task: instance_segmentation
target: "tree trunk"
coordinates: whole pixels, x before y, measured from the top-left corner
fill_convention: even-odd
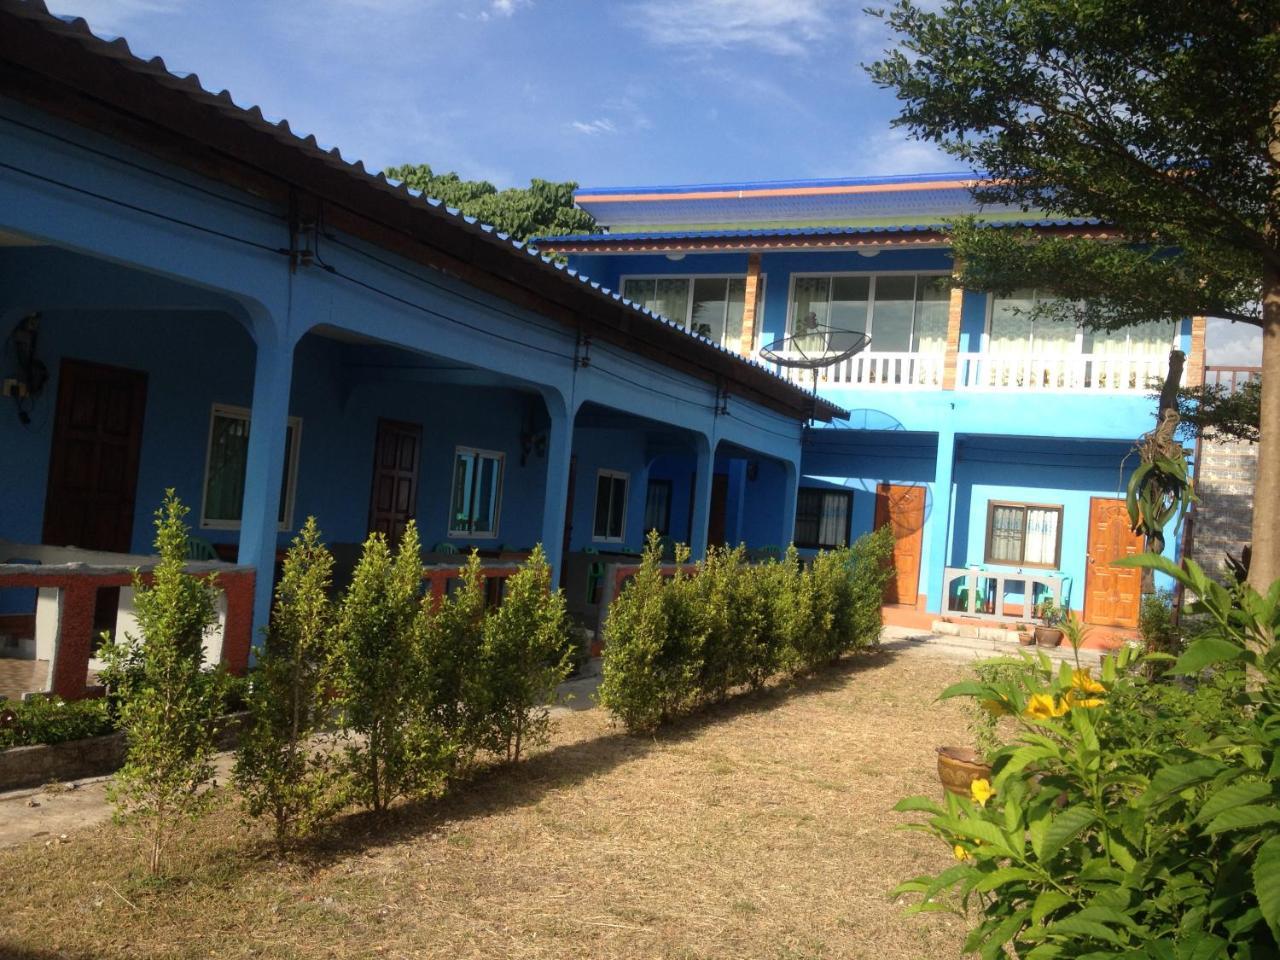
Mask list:
[[[1261,400],[1259,414],[1259,446],[1253,503],[1251,560],[1248,583],[1264,595],[1271,583],[1280,578],[1280,269],[1266,264],[1263,274],[1263,328]]]

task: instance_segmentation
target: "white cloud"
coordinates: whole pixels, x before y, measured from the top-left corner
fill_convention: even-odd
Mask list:
[[[587,121],[574,120],[569,123],[569,127],[579,133],[590,136],[617,133],[617,126],[613,121],[607,118],[600,118]]]
[[[743,46],[753,47],[775,54],[797,57],[812,53],[816,47],[856,32],[862,16],[862,0],[641,0],[634,6],[628,19],[635,24],[656,44],[697,52]]]
[[[1261,364],[1261,328],[1254,326],[1210,317],[1206,325],[1206,346],[1207,362],[1214,365],[1229,366],[1256,366]]]
[[[120,34],[127,25],[141,17],[177,13],[189,5],[189,0],[68,0],[64,3],[60,0],[50,5],[53,13],[83,17],[95,33]]]

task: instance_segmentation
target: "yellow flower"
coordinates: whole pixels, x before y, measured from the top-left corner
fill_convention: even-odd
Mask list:
[[[980,702],[982,708],[992,715],[997,717],[1007,715],[1010,711],[1003,700],[987,699]]]
[[[1093,698],[1077,696],[1077,692],[1073,690],[1067,693],[1064,703],[1068,708],[1083,708],[1090,709],[1100,707],[1104,705],[1104,701],[1099,698]]]
[[[1024,714],[1029,718],[1042,720],[1062,716],[1068,712],[1070,706],[1066,703],[1056,704],[1052,694],[1044,693],[1036,693],[1031,696]]]
[[[954,856],[957,861],[963,861],[971,858],[970,855],[963,846],[956,844],[953,849]]]
[[[1074,669],[1072,679],[1073,690],[1086,694],[1104,694],[1108,691],[1103,685],[1092,677],[1089,669]]]
[[[971,782],[971,798],[980,805],[985,807],[986,802],[994,795],[994,791],[991,786],[990,782],[984,778],[978,778]]]

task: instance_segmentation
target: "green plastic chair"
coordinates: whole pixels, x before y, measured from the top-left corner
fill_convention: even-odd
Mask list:
[[[220,559],[213,545],[204,539],[193,537],[188,537],[186,557],[187,561],[199,562],[216,561]]]
[[[775,545],[770,545],[759,548],[758,553],[761,560],[767,560],[780,561],[782,557],[782,552],[781,548]]]
[[[597,593],[604,580],[605,572],[605,564],[598,559],[589,564],[586,585],[586,604],[594,604],[598,602]],[[583,552],[590,555],[598,555],[599,551],[594,547],[586,547]]]
[[[456,555],[460,553],[459,548],[453,543],[445,541],[436,544],[433,548],[431,552],[452,555]]]

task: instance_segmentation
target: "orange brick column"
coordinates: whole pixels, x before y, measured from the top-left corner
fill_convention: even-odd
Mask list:
[[[753,352],[760,310],[759,298],[761,254],[752,252],[749,256],[745,285],[745,298],[740,345],[740,353],[745,357],[750,357]]]
[[[93,637],[94,617],[98,584],[92,580],[84,579],[69,582],[63,587],[60,605],[57,642],[51,666],[50,692],[67,700],[83,699],[86,695],[87,677]]]
[[[1198,387],[1204,385],[1206,350],[1205,340],[1207,319],[1203,316],[1192,317],[1191,341],[1190,350],[1185,368],[1186,376],[1186,387]]]
[[[956,385],[959,345],[961,326],[964,290],[957,284],[952,286],[950,293],[947,330],[947,340],[944,364],[942,390],[954,390]]]
[[[226,614],[222,650],[222,660],[233,675],[244,675],[247,671],[252,643],[252,625],[255,579],[255,572],[224,573],[218,577],[217,584],[224,592],[226,603]]]

